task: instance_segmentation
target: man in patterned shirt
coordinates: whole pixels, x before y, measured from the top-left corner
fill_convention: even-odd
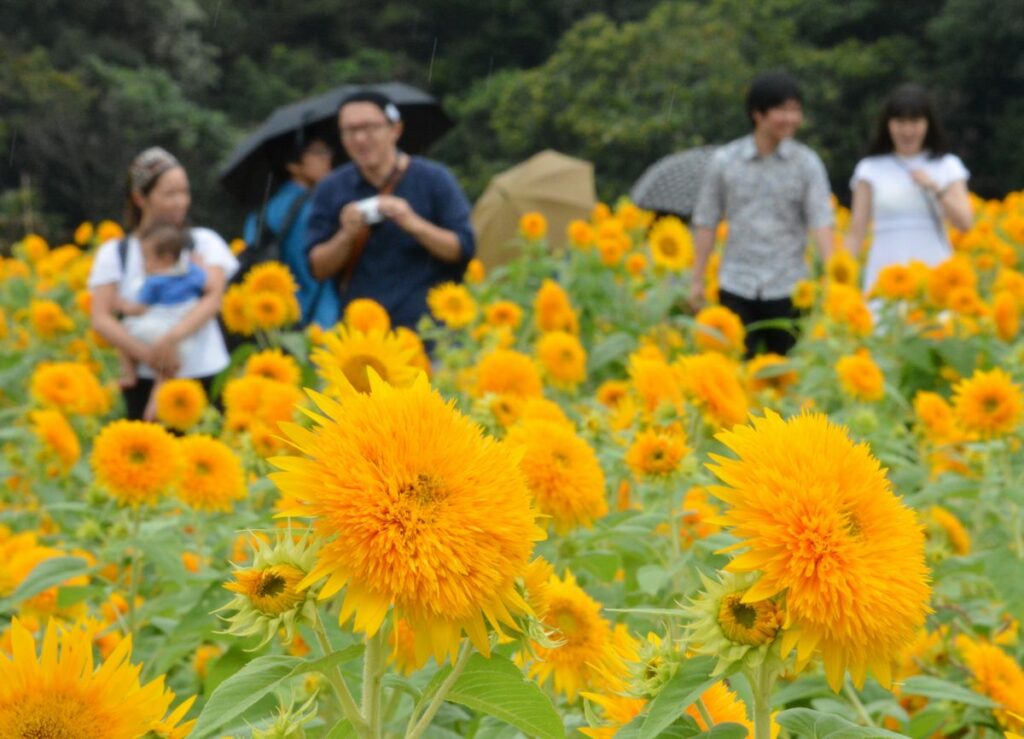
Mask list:
[[[714,245],[716,227],[725,218],[730,226],[718,276],[720,303],[739,315],[745,325],[772,319],[792,319],[798,317],[790,297],[797,282],[807,276],[806,249],[809,230],[825,261],[831,251],[833,217],[828,179],[821,159],[811,149],[792,138],[802,123],[802,95],[798,82],[786,73],[765,73],[754,79],[745,104],[754,132],[717,149],[705,175],[692,221],[696,229],[694,242],[696,254],[690,302],[696,310],[703,304],[705,270]],[[793,331],[777,328],[756,328],[746,334],[747,357],[763,350],[785,355],[796,341]]]

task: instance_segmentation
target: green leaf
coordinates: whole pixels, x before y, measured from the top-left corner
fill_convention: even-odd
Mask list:
[[[350,723],[346,718],[334,725],[334,726],[323,739],[352,739],[358,735]]]
[[[908,678],[901,689],[903,694],[923,696],[935,700],[948,700],[958,703],[986,708],[993,708],[999,705],[987,697],[962,686],[935,677],[919,675]]]
[[[802,739],[906,739],[904,735],[877,728],[872,728],[860,726],[838,716],[804,708],[797,708],[784,711],[777,715],[776,723]]]
[[[448,700],[507,722],[532,737],[558,739],[565,737],[563,724],[550,699],[537,684],[524,678],[522,672],[508,659],[498,656],[489,659],[475,653],[447,696]]]
[[[91,568],[85,560],[79,557],[66,556],[48,559],[38,564],[12,594],[0,602],[0,611],[10,611],[17,607],[21,602],[71,578],[87,574]]]
[[[197,739],[212,735],[221,727],[240,716],[249,708],[289,679],[310,672],[323,672],[361,655],[364,649],[363,644],[357,644],[317,660],[309,661],[294,657],[275,655],[257,657],[217,687],[199,716],[191,737]]]
[[[637,582],[641,590],[648,595],[656,595],[658,591],[668,583],[669,579],[669,573],[662,567],[658,565],[647,565],[640,567],[637,571]]]
[[[684,710],[696,700],[716,679],[709,676],[717,660],[711,656],[700,656],[685,662],[675,675],[663,688],[653,701],[641,726],[639,735],[640,739],[653,739],[674,722]]]
[[[609,364],[619,359],[624,359],[633,349],[636,343],[635,339],[628,334],[621,332],[616,332],[596,343],[590,353],[589,362],[589,372],[594,373]]]

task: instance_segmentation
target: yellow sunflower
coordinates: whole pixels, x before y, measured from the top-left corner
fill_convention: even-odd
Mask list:
[[[516,329],[520,325],[523,312],[520,306],[515,302],[508,300],[499,300],[487,306],[484,311],[485,320],[489,326],[506,326],[512,330]]]
[[[280,293],[268,291],[255,291],[247,290],[245,294],[245,315],[247,323],[255,330],[266,331],[281,328],[295,318],[290,318],[291,311],[287,297]]]
[[[856,259],[845,248],[837,248],[828,258],[825,268],[828,279],[831,283],[857,287],[859,283],[859,265]]]
[[[522,454],[520,465],[540,512],[550,517],[555,530],[562,535],[579,526],[590,528],[595,520],[608,514],[604,474],[594,450],[569,427],[562,423],[539,418],[525,418],[510,429],[506,441],[506,445]]]
[[[548,227],[547,220],[544,215],[538,212],[527,212],[520,217],[519,224],[519,233],[526,239],[534,241],[542,239],[546,236]]]
[[[971,378],[961,380],[954,388],[953,409],[963,429],[974,432],[986,438],[1003,435],[1012,432],[1019,423],[1024,404],[1021,389],[1003,369],[996,368],[989,371],[976,371]]]
[[[920,289],[920,282],[917,273],[908,266],[901,264],[893,264],[885,267],[880,270],[875,284],[870,291],[872,295],[888,300],[908,300],[914,297]]]
[[[800,310],[808,310],[813,306],[817,296],[818,291],[818,287],[815,282],[808,280],[801,280],[796,283],[792,296],[792,300],[794,307]]]
[[[538,397],[542,395],[543,387],[540,374],[534,361],[528,355],[509,349],[495,349],[481,358],[475,368],[475,395],[480,396],[490,393],[523,397]]]
[[[290,355],[277,348],[273,348],[258,352],[250,356],[246,362],[244,371],[245,375],[255,375],[292,385],[299,385],[301,378],[301,370],[297,361]]]
[[[81,455],[81,446],[77,434],[60,411],[54,410],[41,410],[31,412],[30,417],[35,435],[44,444],[46,448],[60,460],[61,464],[65,470],[70,469],[79,459]]]
[[[93,238],[95,232],[93,224],[88,221],[82,221],[74,232],[74,240],[77,245],[81,246],[85,246],[89,245]]]
[[[551,279],[545,278],[535,297],[533,306],[536,325],[541,332],[563,330],[572,333],[578,333],[579,328],[577,315],[571,304],[569,297],[563,288]]]
[[[280,421],[291,420],[304,398],[302,391],[292,385],[254,375],[249,375],[229,381],[224,388],[225,426],[232,431],[248,431],[252,434],[256,427],[265,427],[271,433],[277,433],[277,425]]]
[[[119,239],[124,237],[124,229],[116,222],[109,220],[103,220],[97,227],[96,232],[97,242],[101,244],[113,239]]]
[[[569,241],[573,246],[584,250],[593,244],[595,237],[595,232],[591,225],[586,221],[577,219],[570,222],[567,227],[566,234]]]
[[[110,399],[89,366],[76,362],[42,362],[36,366],[30,381],[31,394],[34,400],[42,405],[58,409],[65,413],[73,415],[99,415],[107,412],[110,407]]]
[[[835,369],[842,389],[849,395],[858,400],[873,401],[880,400],[885,394],[884,375],[869,353],[864,351],[842,357],[836,362]]]
[[[886,475],[865,444],[854,444],[843,429],[819,414],[807,414],[785,421],[769,410],[764,417],[715,437],[739,458],[734,460],[714,454],[711,469],[725,484],[710,491],[729,506],[721,518],[745,550],[725,567],[730,572],[760,572],[760,577],[742,599],[751,604],[784,593],[788,620],[781,642],[783,656],[796,646],[798,666],[806,663],[817,649],[821,653],[829,685],[837,691],[848,668],[856,685],[862,685],[869,668],[883,685],[890,686],[893,663],[924,622],[930,595],[922,529],[913,512],[893,494]]]
[[[388,311],[379,303],[369,298],[358,298],[350,302],[345,308],[343,320],[347,328],[365,333],[375,330],[387,333],[391,328],[391,323]]]
[[[848,327],[852,333],[858,336],[866,336],[870,334],[873,328],[874,320],[871,312],[866,303],[860,290],[838,283],[831,283],[828,288],[826,295],[825,308],[826,315],[834,322]]]
[[[252,293],[269,292],[284,296],[293,296],[298,292],[298,287],[292,274],[286,264],[274,261],[266,261],[255,266],[246,274],[243,285],[246,290]]]
[[[534,542],[543,538],[524,477],[510,448],[482,435],[480,428],[457,411],[420,377],[410,388],[396,388],[372,376],[369,395],[348,390],[341,404],[318,394],[313,397],[323,414],[310,431],[290,423],[282,426],[292,445],[306,457],[290,456],[270,460],[282,471],[271,476],[282,492],[282,515],[312,517],[315,531],[325,540],[315,567],[301,587],[326,579],[320,598],[328,598],[345,588],[339,619],[343,623],[355,616],[355,630],[375,635],[391,607],[410,624],[416,636],[417,664],[422,665],[431,653],[439,662],[457,651],[463,631],[482,654],[491,653],[486,621],[516,629],[513,615],[529,610],[515,586],[528,562]]]
[[[626,452],[625,462],[639,479],[648,476],[669,476],[676,471],[687,451],[686,441],[681,432],[673,433],[650,429],[640,433]]]
[[[198,423],[208,405],[205,391],[201,383],[195,379],[175,378],[160,383],[156,389],[156,417],[162,424],[179,431],[185,431]]]
[[[478,309],[476,301],[465,287],[451,282],[447,282],[430,289],[427,295],[427,304],[434,318],[445,323],[448,327],[456,329],[465,327],[471,324],[477,317]]]
[[[554,386],[571,390],[586,379],[587,367],[587,354],[582,344],[574,334],[562,331],[553,331],[544,334],[538,341],[536,349],[537,357],[548,379]]]
[[[253,333],[253,326],[247,310],[247,291],[237,284],[229,287],[224,295],[221,308],[221,317],[226,327],[230,332],[248,336]]]
[[[543,624],[553,632],[552,637],[562,643],[554,648],[535,643],[530,646],[536,658],[529,663],[528,675],[542,684],[552,680],[555,692],[573,702],[582,690],[599,691],[622,688],[629,673],[629,662],[635,657],[636,643],[622,629],[616,630],[609,621],[601,616],[601,604],[585,592],[577,583],[572,573],[567,572],[563,579],[552,574],[539,598],[531,597],[531,603]]]
[[[963,525],[955,515],[947,509],[937,505],[932,505],[927,512],[927,517],[934,526],[927,526],[926,535],[930,539],[933,534],[933,529],[937,529],[956,555],[968,555],[971,550],[971,537]]]
[[[716,352],[705,352],[700,354],[680,357],[675,364],[684,394],[700,408],[706,420],[717,426],[728,426],[742,422],[746,419],[748,410],[748,399],[739,378],[740,368],[732,359]]]
[[[747,706],[724,682],[719,681],[702,693],[699,699],[702,703],[713,724],[734,723],[744,726],[748,731],[748,736],[754,736],[754,727],[748,717]],[[708,726],[696,703],[691,705],[686,709],[685,713],[696,721],[700,729],[707,731],[713,727]]]
[[[972,675],[975,690],[993,699],[1000,707],[993,711],[1001,726],[1014,731],[1024,730],[1024,690],[1024,671],[1016,661],[997,646],[973,640],[966,636],[959,636],[955,643]]]
[[[947,443],[962,437],[953,409],[944,398],[936,393],[927,391],[919,391],[914,399],[913,404],[918,428],[929,438],[938,444]]]
[[[1004,341],[1009,342],[1015,339],[1019,333],[1020,323],[1021,303],[1010,290],[1001,290],[996,293],[992,305],[992,320],[998,336]]]
[[[655,265],[674,272],[678,272],[691,266],[693,262],[694,253],[691,233],[684,223],[678,218],[674,216],[668,216],[658,220],[650,230],[648,238],[652,259]]]
[[[395,333],[374,331],[366,333],[339,326],[324,335],[321,346],[314,350],[311,357],[320,376],[326,381],[328,394],[338,394],[341,388],[349,385],[366,394],[370,390],[369,373],[371,369],[384,381],[396,387],[408,387],[421,372],[415,364],[415,349],[401,341]]]
[[[180,469],[179,449],[174,437],[159,425],[140,421],[118,420],[105,426],[96,439],[92,451],[91,462],[97,480],[119,503],[134,506],[153,502],[175,482]]]
[[[683,395],[678,373],[660,357],[646,358],[635,354],[630,357],[628,371],[632,385],[641,399],[646,410],[651,414],[663,406],[669,406],[678,413],[682,413]]]
[[[614,408],[629,395],[630,387],[628,382],[621,380],[607,380],[600,385],[596,392],[596,399],[603,405],[609,408]]]
[[[772,353],[764,353],[756,356],[748,361],[746,367],[746,376],[748,388],[752,391],[770,390],[779,395],[783,394],[788,388],[797,382],[798,378],[797,374],[791,363],[783,356]]]
[[[74,323],[57,302],[50,300],[31,300],[29,307],[29,317],[33,332],[38,336],[45,339],[50,339],[59,334],[70,332],[74,329]]]
[[[969,259],[961,255],[957,255],[934,267],[927,275],[927,287],[929,299],[936,305],[942,307],[946,305],[950,293],[957,288],[966,288],[975,289],[977,285],[977,276]]]
[[[468,262],[464,276],[464,280],[470,284],[479,284],[483,282],[486,277],[486,268],[479,258],[473,258]]]
[[[136,739],[158,729],[166,739],[185,739],[195,722],[179,723],[195,699],[186,700],[168,715],[168,710],[175,697],[164,685],[163,675],[143,686],[139,679],[141,667],[130,664],[131,638],[122,640],[101,665],[94,666],[92,636],[87,629],[76,626],[62,632],[54,621],[50,621],[44,635],[40,655],[36,650],[36,639],[16,618],[12,625],[12,653],[10,657],[0,652],[0,736],[75,739]]]
[[[725,353],[740,352],[744,347],[746,331],[738,315],[723,306],[708,306],[700,311],[695,318],[695,342],[697,347],[702,350],[719,351]]]
[[[176,485],[177,496],[193,510],[230,512],[234,501],[243,499],[247,493],[243,468],[240,459],[224,442],[205,435],[188,436],[178,442],[181,459],[181,473]]]

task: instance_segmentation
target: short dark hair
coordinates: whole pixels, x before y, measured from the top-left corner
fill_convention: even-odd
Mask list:
[[[764,73],[757,76],[752,83],[746,99],[746,111],[752,125],[754,121],[754,111],[762,114],[771,109],[780,106],[792,99],[802,103],[803,97],[800,85],[796,79],[788,73],[777,71]]]
[[[381,93],[370,90],[358,90],[351,93],[341,100],[338,106],[337,113],[340,113],[343,107],[351,103],[362,102],[371,103],[378,106],[389,122],[393,123],[397,123],[401,121],[401,115],[399,109],[389,97]]]
[[[155,255],[163,259],[179,259],[181,254],[185,249],[188,239],[186,230],[175,225],[165,222],[156,222],[142,230],[138,236],[140,243],[146,242],[151,244],[152,250]]]
[[[882,155],[892,153],[895,148],[888,126],[890,119],[925,119],[927,123],[927,130],[923,146],[934,157],[941,156],[948,151],[947,138],[935,115],[929,94],[923,86],[907,82],[893,90],[884,101],[874,134],[868,148],[868,155]]]
[[[287,147],[284,158],[286,163],[296,164],[301,162],[303,156],[310,147],[315,143],[320,143],[331,148],[326,138],[321,134],[302,128],[294,132],[287,142]]]

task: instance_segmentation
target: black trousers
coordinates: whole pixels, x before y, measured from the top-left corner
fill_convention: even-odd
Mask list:
[[[121,390],[126,408],[126,419],[131,420],[142,420],[151,394],[155,384],[154,380],[139,377],[133,386]],[[214,376],[202,378],[196,378],[202,385],[208,397],[210,393]]]
[[[781,355],[787,354],[795,344],[798,336],[798,327],[795,323],[790,329],[771,327],[755,327],[752,331],[749,326],[758,322],[779,319],[796,320],[801,313],[794,307],[790,298],[766,300],[750,299],[720,289],[719,300],[722,305],[737,314],[747,329],[746,340],[746,357],[749,358],[759,353],[775,353]]]

